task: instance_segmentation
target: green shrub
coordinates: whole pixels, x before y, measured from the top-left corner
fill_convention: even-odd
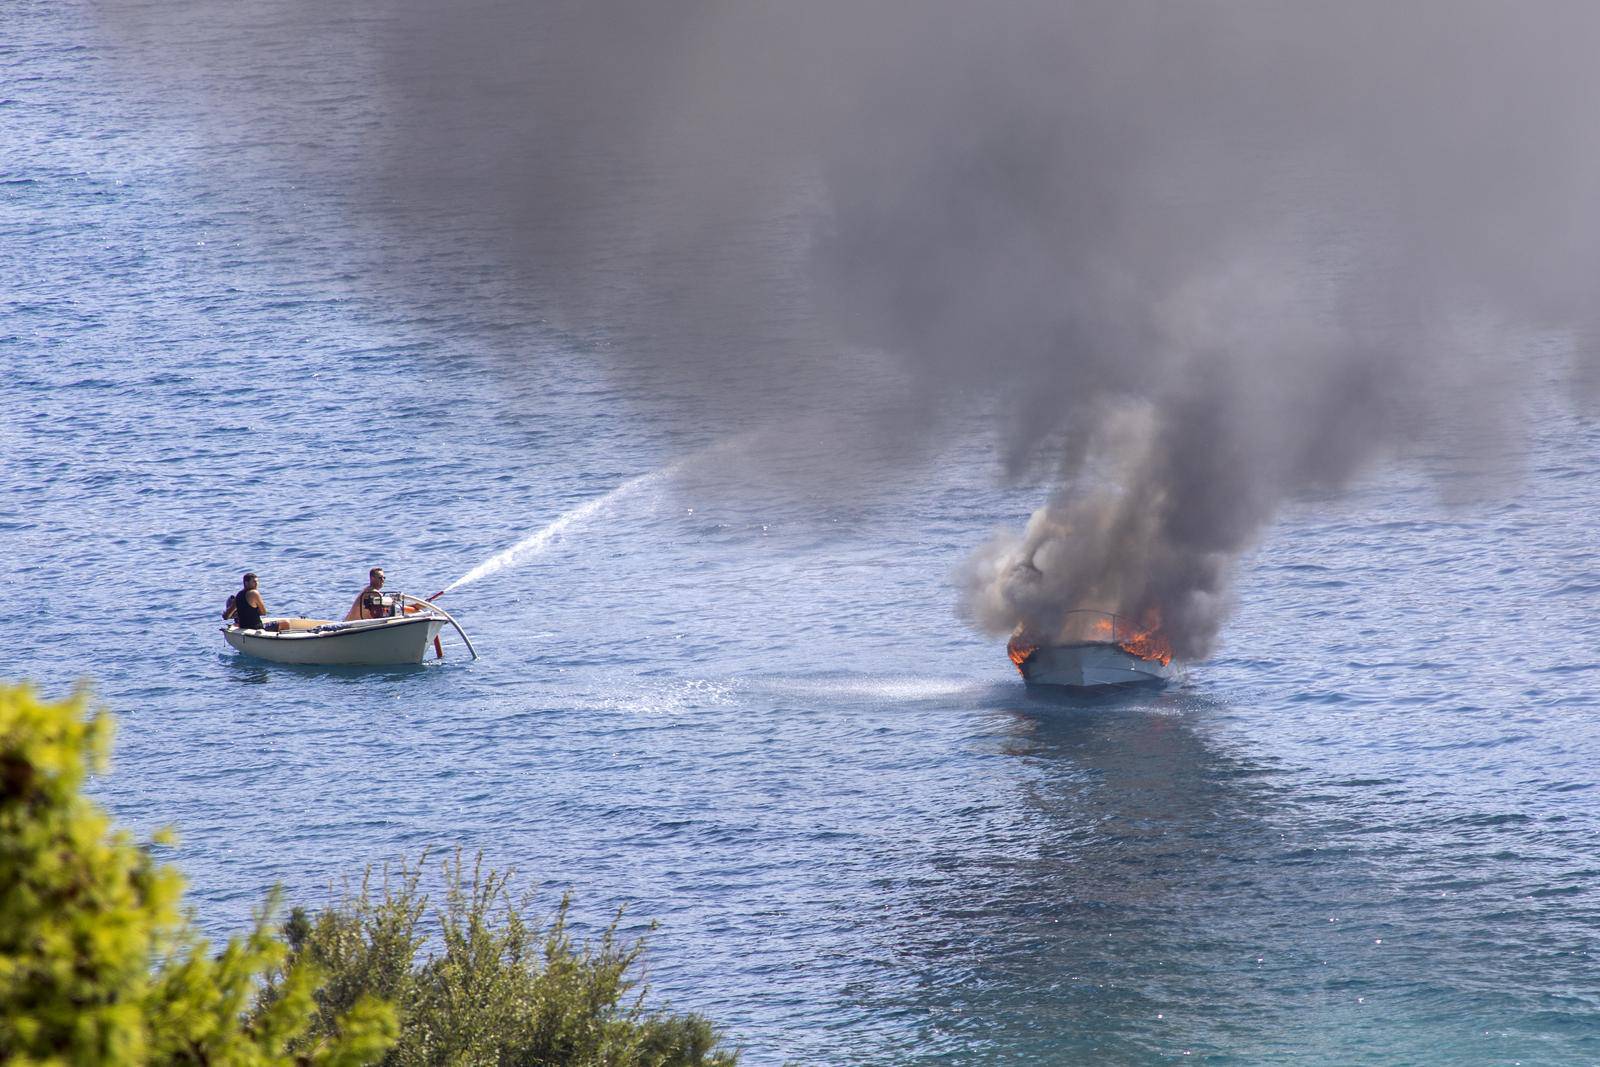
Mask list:
[[[40,702],[29,688],[0,685],[0,1062],[11,1067],[144,1067],[151,1064],[255,1067],[393,1065],[547,1065],[551,1067],[731,1067],[737,1060],[703,1017],[647,1012],[634,970],[644,945],[618,940],[616,921],[593,945],[575,946],[567,931],[568,900],[543,927],[526,919],[528,901],[512,898],[510,876],[463,865],[459,855],[445,866],[445,902],[430,913],[417,865],[373,885],[370,875],[315,919],[294,911],[280,936],[270,921],[277,900],[268,900],[251,931],[214,953],[181,908],[182,879],[172,867],[160,864],[81,793],[87,774],[102,767],[110,744],[111,721],[80,697],[58,703]]]
[[[341,899],[312,918],[297,910],[287,926],[292,950],[288,965],[262,997],[262,1011],[272,1010],[301,967],[312,966],[324,977],[316,994],[316,1019],[305,1041],[328,1040],[339,1033],[339,1019],[367,997],[382,997],[399,1008],[401,1035],[382,1062],[393,1067],[433,1065],[601,1065],[617,1067],[732,1067],[738,1055],[717,1048],[718,1034],[704,1017],[647,1012],[634,971],[644,943],[619,940],[616,919],[594,944],[577,946],[568,933],[569,900],[565,896],[547,924],[529,920],[530,901],[513,893],[511,875],[483,869],[480,858],[468,869],[458,854],[443,867],[444,903],[432,909],[420,886],[425,860],[375,879],[370,868],[358,887],[346,886]],[[431,912],[431,936],[422,929]]]
[[[47,1064],[130,1067],[147,1064],[334,1065],[353,1067],[380,1059],[396,1035],[393,1010],[371,997],[351,997],[331,1026],[310,1015],[319,974],[309,967],[282,974],[286,950],[268,923],[269,905],[249,935],[232,940],[215,956],[181,910],[182,880],[173,868],[159,864],[80,793],[86,774],[102,767],[110,743],[111,723],[103,713],[90,713],[82,696],[60,703],[40,702],[29,688],[0,685],[0,1062],[20,1066]],[[273,1005],[247,1014],[266,977],[278,973]]]

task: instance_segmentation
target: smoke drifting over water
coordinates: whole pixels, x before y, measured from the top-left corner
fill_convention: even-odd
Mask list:
[[[1067,609],[1095,606],[1143,620],[1157,612],[1179,657],[1204,656],[1226,616],[1234,562],[1296,492],[1337,487],[1388,453],[1470,438],[1486,453],[1514,444],[1517,413],[1507,389],[1533,351],[1573,350],[1588,333],[1600,250],[1600,125],[1593,121],[1600,5],[1552,0],[1534,10],[1483,0],[1319,4],[912,0],[661,4],[635,0],[505,4],[395,5],[368,39],[379,52],[387,147],[362,161],[373,200],[400,236],[445,233],[492,251],[564,325],[614,338],[616,371],[718,425],[769,413],[851,411],[866,435],[914,458],[978,415],[990,420],[1006,474],[1052,470],[1056,489],[1023,531],[982,546],[963,575],[963,611],[987,633],[1023,624],[1046,636]]]

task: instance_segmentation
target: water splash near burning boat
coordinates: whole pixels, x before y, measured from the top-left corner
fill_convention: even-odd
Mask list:
[[[1164,685],[1175,677],[1172,646],[1161,630],[1159,616],[1151,612],[1143,626],[1113,613],[1087,609],[1065,612],[1061,628],[1047,640],[1038,637],[1019,624],[1007,645],[1008,656],[1028,684],[1087,689],[1132,685]]]

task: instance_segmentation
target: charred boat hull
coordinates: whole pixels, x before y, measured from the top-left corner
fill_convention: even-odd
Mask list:
[[[1050,686],[1087,689],[1126,686],[1160,686],[1174,679],[1175,670],[1172,664],[1137,656],[1116,644],[1105,642],[1082,642],[1078,643],[1042,646],[1032,650],[1017,666],[1025,681],[1031,686]]]

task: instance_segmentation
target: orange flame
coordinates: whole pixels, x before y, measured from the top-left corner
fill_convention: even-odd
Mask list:
[[[1023,638],[1020,631],[1013,635],[1007,645],[1008,656],[1019,671],[1019,673],[1023,673],[1023,666],[1027,661],[1038,649],[1037,645]]]
[[[1161,616],[1159,610],[1153,608],[1145,614],[1142,629],[1118,641],[1118,647],[1139,658],[1160,663],[1163,667],[1169,664],[1174,656],[1171,644],[1161,629]]]
[[[1141,659],[1158,662],[1164,666],[1170,664],[1173,654],[1170,642],[1160,632],[1148,631],[1142,632],[1120,643],[1118,647]]]
[[[1174,656],[1171,643],[1162,630],[1160,610],[1152,609],[1144,614],[1142,625],[1136,627],[1130,620],[1108,614],[1089,622],[1078,622],[1076,633],[1072,635],[1064,633],[1060,639],[1068,643],[1085,641],[1112,644],[1131,655],[1166,666],[1170,664]],[[1026,678],[1024,666],[1041,646],[1025,634],[1020,624],[1007,643],[1007,656]]]

